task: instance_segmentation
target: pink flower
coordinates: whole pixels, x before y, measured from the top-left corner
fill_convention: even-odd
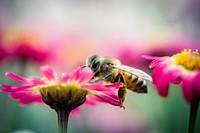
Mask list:
[[[21,83],[20,85],[12,85],[14,86],[2,84],[3,89],[1,91],[6,92],[14,99],[18,99],[19,103],[24,105],[28,105],[32,103],[45,103],[54,109],[58,108],[59,106],[63,106],[67,108],[74,109],[84,103],[90,104],[94,104],[98,101],[111,104],[116,106],[120,106],[120,103],[118,99],[117,95],[115,91],[122,85],[120,84],[116,84],[104,85],[104,83],[89,83],[89,82],[93,75],[92,71],[88,69],[81,69],[79,68],[74,70],[69,74],[58,75],[55,71],[48,66],[44,66],[46,67],[41,67],[41,72],[42,78],[25,78],[13,73],[9,72],[6,73],[7,76]]]
[[[47,42],[48,41],[44,39],[44,35],[39,31],[36,31],[32,29],[28,30],[21,27],[14,27],[10,26],[12,27],[5,28],[5,30],[2,34],[2,36],[0,40],[1,47],[7,52],[9,57],[12,59],[19,59],[25,61],[29,60],[37,62],[42,63],[48,59],[51,54],[50,49],[47,48],[49,47]]]
[[[183,49],[194,49],[198,48],[199,44],[200,43],[196,40],[188,36],[184,35],[174,35],[172,36],[164,37],[164,38],[160,40],[156,40],[155,42],[151,42],[149,43],[153,46],[148,50],[148,55],[159,56],[165,56],[175,54],[179,52]]]
[[[154,68],[153,72],[152,73],[153,82],[158,92],[161,96],[166,97],[168,96],[169,87],[170,83],[175,84],[181,84],[184,97],[187,102],[192,103],[197,99],[199,99],[200,95],[200,55],[197,50],[193,52],[190,50],[185,50],[180,53],[178,53],[170,57],[170,56],[159,57],[149,56],[142,56],[145,58],[151,60],[153,60],[149,65],[150,68]]]
[[[7,52],[4,48],[3,49],[0,43],[0,62],[2,62],[3,60],[7,60],[5,59],[7,58],[9,54]]]

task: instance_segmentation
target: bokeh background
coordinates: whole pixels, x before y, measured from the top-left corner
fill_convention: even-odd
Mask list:
[[[60,71],[70,71],[71,69],[84,64],[87,56],[93,54],[106,55],[118,58],[124,64],[141,69],[150,74],[151,70],[148,67],[148,62],[141,58],[141,55],[160,55],[158,56],[171,55],[186,48],[190,48],[194,50],[200,48],[200,2],[197,0],[134,0],[127,1],[113,0],[63,0],[59,1],[49,0],[0,0],[0,83],[17,84],[5,76],[5,72],[10,71],[25,76],[39,75],[39,66],[48,64]],[[99,104],[93,107],[85,106],[81,107],[81,111],[80,116],[76,117],[70,116],[69,127],[69,132],[74,133],[143,133],[167,133],[172,132],[181,133],[186,131],[189,111],[189,106],[183,99],[179,86],[171,86],[169,98],[161,98],[157,93],[153,85],[149,82],[149,93],[145,95],[141,95],[131,92],[128,93],[125,103],[126,110],[106,104]],[[34,104],[29,106],[21,106],[15,101],[11,99],[4,93],[0,93],[0,133],[55,133],[58,131],[56,113],[47,106]],[[200,132],[200,112],[198,113],[196,132]]]

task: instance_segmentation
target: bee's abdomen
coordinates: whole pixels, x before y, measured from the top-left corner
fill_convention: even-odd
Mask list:
[[[146,81],[142,79],[135,75],[131,74],[130,73],[128,80],[130,81],[127,81],[127,87],[128,89],[138,93],[147,93],[147,86]]]

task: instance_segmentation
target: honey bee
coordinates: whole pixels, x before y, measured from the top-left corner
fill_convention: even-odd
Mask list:
[[[151,81],[152,83],[152,79],[151,76],[150,76],[144,72],[138,69],[123,65],[121,63],[118,59],[106,56],[102,56],[92,55],[86,59],[86,65],[83,67],[88,67],[92,70],[94,71],[94,75],[90,82],[102,82],[102,81],[110,83],[121,83],[124,85],[118,89],[118,97],[122,107],[124,108],[123,103],[125,99],[125,96],[127,92],[127,89],[137,93],[147,93],[147,84],[145,80]]]

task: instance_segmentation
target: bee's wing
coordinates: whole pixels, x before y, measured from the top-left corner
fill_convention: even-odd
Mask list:
[[[135,75],[145,80],[151,81],[152,83],[152,77],[146,73],[141,70],[131,67],[124,65],[112,65],[113,68],[116,68],[121,70],[126,71]]]

